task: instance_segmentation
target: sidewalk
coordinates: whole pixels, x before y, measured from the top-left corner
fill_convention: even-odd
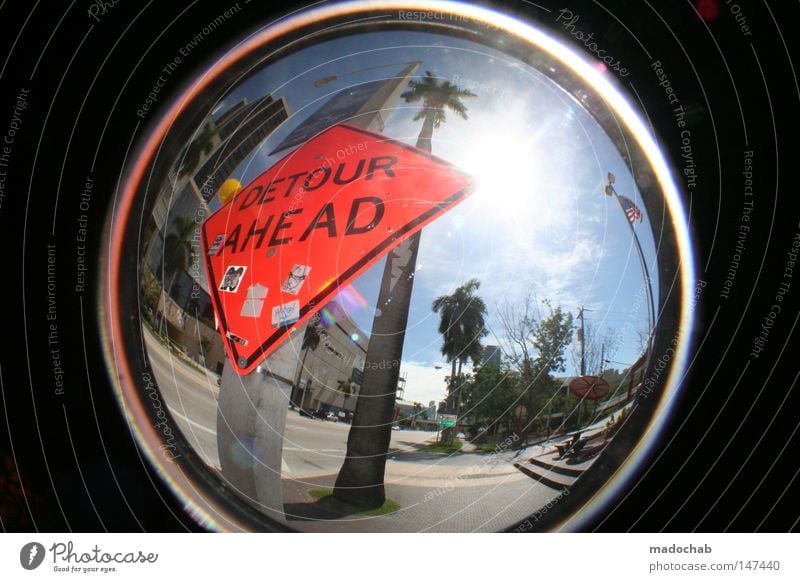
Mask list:
[[[314,500],[308,492],[314,489],[332,489],[337,477],[333,474],[302,480],[285,479],[283,483],[284,505],[287,524],[302,531],[327,532],[490,532],[505,528],[525,518],[562,493],[532,479],[514,467],[509,458],[503,459],[486,454],[458,453],[451,455],[439,454],[439,459],[426,457],[415,460],[394,458],[386,462],[386,497],[399,504],[401,509],[393,513],[377,516],[352,515],[338,516],[327,507]]]

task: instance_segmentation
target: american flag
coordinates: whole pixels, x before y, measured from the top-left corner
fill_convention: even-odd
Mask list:
[[[633,223],[637,221],[642,222],[642,213],[634,203],[633,201],[628,198],[624,196],[619,195],[618,198],[626,215],[631,223]]]

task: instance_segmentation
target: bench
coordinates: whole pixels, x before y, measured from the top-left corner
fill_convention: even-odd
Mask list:
[[[581,457],[589,457],[598,452],[605,446],[605,442],[595,443],[598,439],[605,437],[603,431],[598,432],[586,438],[581,438],[581,433],[576,433],[568,443],[557,444],[556,446],[559,456],[554,460],[561,460],[568,457],[576,458]]]
[[[580,449],[583,445],[581,441],[581,432],[574,434],[571,440],[566,443],[557,444],[555,445],[559,455],[558,459],[562,459],[572,452],[577,448]]]

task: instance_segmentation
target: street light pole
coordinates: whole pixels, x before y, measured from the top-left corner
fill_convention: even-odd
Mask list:
[[[314,81],[314,87],[320,87],[336,81],[343,77],[355,74],[378,69],[398,66],[403,65],[417,65],[421,64],[421,61],[412,61],[408,62],[394,63],[372,66],[343,73],[339,75],[331,75],[323,77]]]
[[[581,321],[580,336],[580,376],[586,376],[585,363],[585,337],[584,314],[584,306],[579,309],[578,317]]]
[[[655,320],[655,311],[652,284],[648,268],[638,236],[633,226],[633,222],[628,218],[621,200],[613,185],[615,181],[614,175],[609,172],[608,177],[608,183],[605,188],[605,194],[615,196],[623,213],[634,240],[648,293],[647,297],[648,301],[648,351],[652,338]]]

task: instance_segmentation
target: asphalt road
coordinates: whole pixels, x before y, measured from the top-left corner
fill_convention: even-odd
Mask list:
[[[170,351],[146,330],[145,337],[154,375],[170,412],[187,439],[208,465],[219,469],[216,435],[217,398],[219,390],[216,374],[204,372],[170,353]],[[346,452],[346,443],[350,425],[301,417],[296,411],[288,410],[284,438],[282,474],[290,478],[302,478],[338,472]],[[399,430],[392,433],[390,451],[400,452],[413,451],[421,443],[435,439],[435,433],[424,431]]]
[[[301,478],[333,473],[337,473],[342,464],[346,451],[346,444],[350,425],[345,423],[335,423],[302,417],[295,411],[288,411],[283,450],[283,473],[286,477]],[[390,454],[394,452],[415,451],[421,444],[435,439],[436,433],[422,431],[400,430],[393,431],[390,446]]]
[[[285,507],[292,526],[307,531],[489,531],[506,527],[557,498],[561,493],[532,479],[514,467],[514,463],[534,453],[533,448],[525,453],[509,450],[496,455],[464,454],[445,455],[420,450],[421,445],[434,440],[437,433],[405,430],[393,431],[385,476],[387,495],[401,505],[402,510],[389,515],[371,518],[354,516],[348,519],[298,521],[298,516],[309,504],[308,489],[332,486],[344,458],[350,425],[302,417],[295,411],[287,410],[282,463]],[[172,354],[155,338],[146,332],[145,337],[154,375],[168,408],[187,439],[209,466],[219,469],[216,436],[216,421],[218,388],[216,375],[190,365]]]
[[[217,376],[209,372],[202,372],[200,368],[192,366],[175,356],[144,327],[144,334],[146,347],[150,358],[153,374],[169,410],[185,437],[208,465],[219,469],[219,459],[217,451],[216,426],[217,400],[219,388],[217,384]]]

